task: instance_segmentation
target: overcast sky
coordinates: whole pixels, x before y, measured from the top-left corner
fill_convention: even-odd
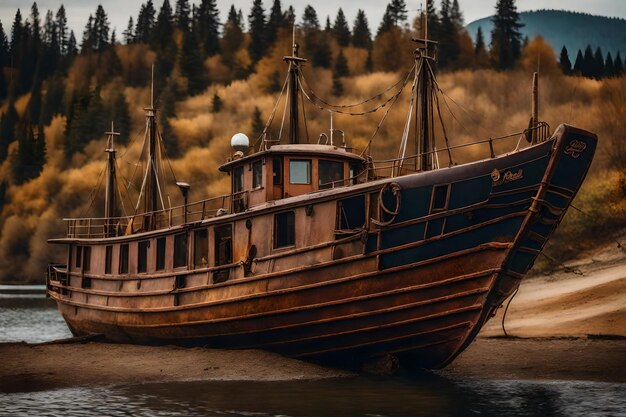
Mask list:
[[[64,3],[68,17],[68,24],[75,32],[79,43],[89,14],[94,12],[98,4],[102,4],[109,17],[112,28],[116,27],[119,39],[128,22],[128,18],[132,15],[135,21],[141,4],[146,0],[37,0],[41,15],[45,17],[45,11],[49,9],[55,11]],[[388,1],[384,0],[346,0],[342,1],[332,0],[282,0],[283,6],[294,5],[298,18],[300,18],[306,4],[314,4],[323,25],[328,14],[334,20],[339,4],[343,9],[351,25],[359,8],[364,9],[368,17],[371,30],[375,33]],[[571,10],[601,15],[626,18],[626,0],[517,0],[518,11],[536,10],[543,8]],[[29,16],[32,0],[0,0],[0,20],[8,37],[16,10],[20,8],[24,17]],[[467,23],[492,14],[496,0],[458,0]],[[247,17],[252,0],[216,0],[222,13],[222,23],[231,4],[235,4]],[[406,0],[411,17],[416,14],[421,2]],[[273,0],[264,0],[266,11],[270,8]],[[163,0],[153,0],[158,10]],[[177,0],[169,0],[173,7]],[[189,2],[199,3],[199,0]],[[436,0],[437,6],[440,0]]]

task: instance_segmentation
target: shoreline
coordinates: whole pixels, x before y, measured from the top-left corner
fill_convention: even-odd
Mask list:
[[[81,386],[125,385],[158,382],[212,381],[261,381],[268,382],[313,380],[356,377],[355,373],[291,359],[276,354],[255,350],[228,350],[166,346],[158,347],[91,342],[72,344],[43,344],[9,343],[0,344],[0,355],[7,359],[0,366],[0,393],[29,392]],[[450,379],[555,380],[573,380],[618,383],[626,383],[626,339],[570,338],[500,338],[480,337],[446,369],[433,371],[437,375]]]

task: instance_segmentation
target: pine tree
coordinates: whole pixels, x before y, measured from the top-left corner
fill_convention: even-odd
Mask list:
[[[188,0],[177,0],[175,8],[175,16],[174,16],[177,27],[184,32],[190,31],[191,20],[190,22],[190,15],[191,9]]]
[[[621,76],[624,72],[624,67],[620,52],[618,52],[614,61],[614,75],[617,77]]]
[[[277,34],[279,29],[287,26],[285,19],[285,15],[282,11],[282,6],[280,0],[274,0],[267,23],[266,28],[266,39],[269,46],[273,45],[276,40]]]
[[[332,82],[333,80],[332,89],[332,94],[337,97],[343,95],[344,90],[342,81],[341,80],[338,76],[334,75],[333,74]]]
[[[332,30],[335,37],[340,47],[344,47],[349,45],[351,36],[350,30],[346,19],[343,10],[339,8]]]
[[[355,47],[364,48],[370,48],[372,43],[371,34],[367,18],[364,11],[360,8],[357,13],[353,27],[353,31],[352,42]]]
[[[596,79],[600,79],[604,77],[605,73],[604,56],[600,47],[598,47],[595,52],[594,57],[593,71],[593,75]]]
[[[607,54],[605,64],[605,76],[607,77],[611,77],[615,76],[615,71],[614,64],[611,52],[609,51]]]
[[[252,126],[251,126],[253,138],[259,138],[262,134],[265,127],[265,123],[263,122],[261,110],[255,105],[252,122]]]
[[[40,123],[46,125],[50,123],[55,114],[63,114],[63,101],[65,89],[64,78],[60,75],[56,75],[46,80],[46,93]]]
[[[458,58],[460,50],[458,42],[458,35],[457,28],[450,15],[451,11],[451,7],[450,0],[442,0],[440,16],[441,33],[439,39],[439,65],[443,68],[447,67]]]
[[[23,29],[22,18],[21,13],[19,8],[18,8],[12,25],[11,36],[10,50],[13,57],[16,58],[18,57],[20,52],[19,49],[22,40],[24,27]]]
[[[479,55],[480,50],[485,50],[486,46],[485,45],[483,32],[481,26],[479,26],[477,30],[475,46],[475,55]]]
[[[18,122],[19,116],[15,108],[13,99],[10,96],[7,106],[7,110],[2,115],[0,126],[0,162],[2,162],[6,159],[10,143],[16,139],[16,126]]]
[[[582,68],[582,76],[589,78],[593,78],[595,75],[595,63],[591,46],[587,44],[583,57]]]
[[[324,32],[329,33],[333,32],[332,31],[332,26],[330,20],[330,16],[327,15],[324,31]]]
[[[0,24],[0,100],[7,96],[8,92],[8,83],[5,77],[4,71],[4,67],[10,66],[10,58],[9,43],[5,33],[1,21]]]
[[[266,31],[266,27],[265,12],[262,0],[254,0],[250,15],[248,16],[250,40],[249,51],[250,57],[254,64],[264,56],[267,48],[267,41],[265,37]]]
[[[524,25],[520,23],[520,18],[515,4],[515,0],[498,0],[496,6],[496,13],[491,19],[494,26],[492,31],[491,54],[492,60],[496,68],[503,70],[512,68],[520,57],[522,45],[522,36],[519,31]]]
[[[292,28],[296,21],[296,16],[294,7],[291,4],[285,13],[284,12],[284,16],[285,26],[288,28]]]
[[[320,30],[320,26],[318,17],[317,13],[313,7],[308,4],[304,11],[302,21],[302,27],[306,35],[308,33],[312,33]]]
[[[43,126],[39,122],[42,106],[41,87],[41,82],[36,81],[31,90],[31,96],[24,117],[18,125],[17,137],[18,141],[18,150],[16,163],[13,168],[15,182],[20,184],[29,180],[37,177],[43,168],[45,161],[45,140],[43,132]]]
[[[108,17],[105,12],[102,6],[98,5],[95,15],[93,26],[94,39],[93,40],[93,47],[96,52],[101,52],[107,49],[109,45],[109,34],[110,26],[108,21]]]
[[[302,28],[304,32],[305,55],[312,57],[313,65],[325,68],[329,68],[331,63],[331,54],[329,42],[327,38],[328,34],[321,31],[316,10],[311,6],[309,5],[305,8],[302,20]]]
[[[152,0],[148,0],[145,4],[142,4],[137,20],[133,40],[133,42],[151,44],[155,23],[155,18],[156,12]]]
[[[211,112],[214,113],[219,113],[221,110],[223,106],[223,102],[220,96],[219,96],[216,91],[212,99]]]
[[[58,43],[61,55],[63,56],[67,55],[68,32],[67,23],[66,11],[63,5],[61,5],[58,10],[56,14],[56,22]]]
[[[334,71],[334,75],[338,77],[344,77],[349,75],[349,71],[348,64],[347,60],[343,52],[343,49],[341,49],[337,57],[335,64]]]
[[[573,69],[573,74],[578,75],[582,75],[583,71],[584,64],[584,60],[583,55],[580,49],[579,49],[577,53],[577,55]]]
[[[159,117],[160,131],[163,138],[165,148],[168,157],[172,158],[179,155],[179,150],[178,141],[172,128],[171,127],[169,120],[176,117],[175,107],[176,99],[176,81],[172,79],[169,79],[161,93],[159,99],[161,106],[160,112],[158,113]]]
[[[95,43],[94,36],[94,20],[92,15],[90,14],[86,25],[83,31],[83,36],[81,44],[81,54],[85,54],[93,52]]]
[[[181,73],[188,79],[188,93],[192,95],[199,93],[205,88],[206,82],[204,75],[203,62],[200,49],[195,39],[194,35],[189,31],[183,32],[183,40],[179,58]]]
[[[127,144],[131,131],[132,126],[129,111],[128,104],[125,97],[123,88],[119,88],[115,90],[114,95],[110,109],[110,115],[109,120],[113,121],[115,128],[120,134],[118,141],[121,144]]]
[[[426,0],[426,7],[428,14],[428,39],[440,39],[441,33],[441,23],[433,0]]]
[[[174,42],[173,38],[174,30],[174,23],[173,12],[169,0],[164,0],[157,17],[155,25],[155,33],[153,39],[153,43],[159,53],[160,52],[168,47],[168,45]]]
[[[40,76],[44,80],[51,74],[58,70],[61,57],[61,53],[58,41],[57,26],[52,10],[48,10],[45,18],[41,58],[38,63]]]
[[[219,37],[219,30],[220,24],[219,11],[216,4],[216,0],[202,0],[198,8],[196,16],[198,36],[203,46],[204,54],[207,56],[212,56],[220,52]]]
[[[476,65],[480,68],[487,66],[489,60],[483,33],[482,29],[483,28],[479,26],[477,31],[476,38],[474,53],[475,61]]]
[[[570,75],[572,71],[572,67],[571,62],[569,58],[568,52],[565,46],[563,46],[560,54],[559,63],[560,67],[564,75]]]
[[[464,27],[464,19],[459,5],[458,0],[453,0],[452,5],[450,11],[450,18],[456,29],[458,31],[462,30]]]
[[[124,43],[128,45],[134,42],[135,37],[134,34],[134,24],[133,19],[134,18],[130,17],[128,22],[127,27],[123,32],[122,34],[124,38]]]
[[[70,33],[67,46],[67,57],[70,58],[70,59],[78,54],[78,48],[76,39],[73,30],[71,30]]]
[[[243,23],[240,19],[239,14],[233,5],[231,5],[227,20],[224,25],[223,34],[221,41],[222,45],[222,58],[225,64],[234,70],[235,62],[235,54],[242,46],[244,41],[243,26],[242,28]]]

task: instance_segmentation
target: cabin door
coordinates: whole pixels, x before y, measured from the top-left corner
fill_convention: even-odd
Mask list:
[[[284,179],[283,158],[272,158],[272,186],[273,194],[272,196],[274,200],[278,200],[283,198],[284,194]]]

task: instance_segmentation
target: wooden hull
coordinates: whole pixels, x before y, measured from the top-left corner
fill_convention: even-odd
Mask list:
[[[379,224],[371,223],[358,234],[255,259],[255,270],[221,283],[211,283],[212,268],[184,272],[188,285],[178,289],[175,273],[144,276],[118,277],[91,274],[89,288],[80,288],[86,275],[57,270],[63,278],[49,280],[49,295],[57,301],[60,312],[75,335],[103,334],[110,340],[129,343],[198,345],[227,348],[262,348],[289,356],[350,366],[390,353],[409,365],[436,369],[450,363],[473,339],[498,306],[514,291],[563,217],[587,173],[597,142],[595,135],[567,126],[561,126],[550,140],[520,152],[471,164],[390,179],[306,197],[295,202],[323,212],[323,207],[349,195],[375,195],[387,183],[396,182],[401,195],[397,215],[380,215]],[[437,186],[446,185],[445,208],[436,210]],[[264,213],[240,214],[253,218]],[[321,228],[324,218],[316,220]]]

